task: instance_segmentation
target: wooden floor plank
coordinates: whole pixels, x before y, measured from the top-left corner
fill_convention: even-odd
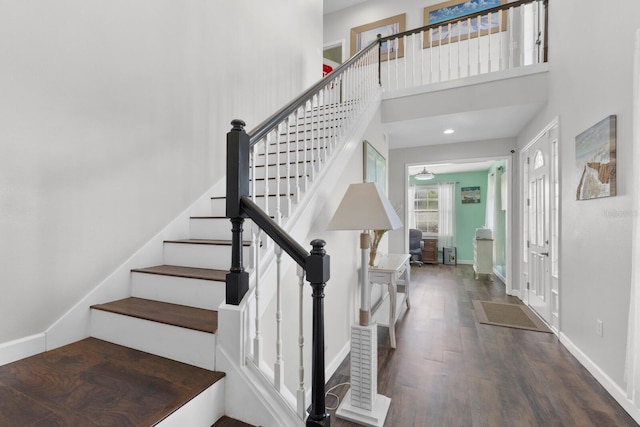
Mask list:
[[[178,408],[224,377],[223,373],[210,371],[92,338],[88,338],[76,343],[5,365],[0,367],[0,423],[3,427],[50,426],[152,426],[166,417]]]
[[[412,268],[412,307],[401,316],[396,327],[397,349],[390,349],[387,328],[378,328],[378,393],[392,398],[385,426],[460,426],[497,427],[504,426],[638,426],[624,410],[552,334],[481,324],[477,322],[471,301],[476,299],[519,304],[519,299],[506,296],[503,283],[486,275],[475,281],[471,266],[426,265]],[[349,360],[348,356],[326,387],[349,381]],[[357,426],[357,424],[338,418],[331,410],[331,423],[333,427]],[[341,400],[350,387],[342,386],[334,390]]]

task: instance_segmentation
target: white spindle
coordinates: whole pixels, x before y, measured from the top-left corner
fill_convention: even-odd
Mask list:
[[[297,412],[301,419],[306,419],[306,392],[304,384],[304,317],[304,306],[303,302],[304,290],[304,281],[305,271],[299,265],[297,268],[297,274],[299,281],[299,334],[298,338],[299,354],[298,380],[297,399]]]
[[[491,26],[493,22],[493,16],[489,13],[487,25],[489,26],[489,34],[487,37],[489,40],[489,60],[488,64],[487,73],[489,73],[493,71],[493,67],[491,63],[491,55],[492,57],[491,50],[491,43],[492,35]]]
[[[290,135],[291,128],[290,127],[290,121],[291,115],[285,119],[283,124],[284,132],[285,132],[284,139],[286,150],[285,183],[285,190],[286,194],[285,201],[285,210],[289,217],[292,207],[292,190],[291,186],[292,174],[291,156]]]
[[[253,245],[256,260],[255,267],[255,328],[253,356],[255,365],[259,367],[262,356],[262,349],[263,345],[261,333],[260,316],[260,263],[261,259],[259,255],[259,244],[261,236],[261,229],[254,225],[254,229],[252,247]]]
[[[481,17],[479,14],[476,18],[477,24],[477,30],[478,36],[476,37],[477,39],[477,75],[481,74],[481,42],[480,44],[481,38],[480,36],[481,32]]]
[[[457,25],[457,44],[456,42],[457,48],[457,74],[457,78],[463,77],[461,75],[461,42],[462,22],[458,20]]]
[[[452,25],[450,22],[448,25],[448,61],[447,80],[451,80],[452,76],[452,48],[453,42]]]
[[[433,54],[433,28],[429,28],[429,41],[430,61],[429,82],[430,84],[433,80],[433,65],[434,61]]]
[[[273,140],[275,136],[275,169],[276,173],[275,178],[275,215],[275,221],[279,226],[281,223],[282,214],[281,203],[281,194],[280,190],[281,176],[280,154],[281,155],[279,140],[279,133],[281,126],[277,125],[275,131],[268,134],[267,139],[268,142]],[[274,143],[272,142],[267,144],[270,146]],[[268,190],[268,184],[267,186],[267,192]],[[266,202],[268,203],[268,199]]]
[[[499,11],[498,12],[498,71],[502,70],[503,68],[503,59],[502,50],[503,46],[502,39],[502,15],[503,11],[501,10]]]
[[[424,73],[424,50],[425,52],[424,40],[425,34],[424,36],[424,31],[421,31],[419,36],[420,38],[420,47],[419,49],[421,57],[420,66],[420,83],[421,85],[425,84]]]
[[[472,23],[471,18],[468,18],[467,21],[467,77],[471,77],[471,31]]]
[[[276,360],[274,364],[274,385],[277,391],[283,390],[284,386],[284,365],[282,357],[282,326],[281,322],[282,318],[281,303],[281,262],[282,250],[280,246],[275,245],[274,249],[276,257],[276,339]]]
[[[514,40],[513,19],[514,7],[510,7],[508,13],[508,18],[507,29],[509,36],[509,49],[508,67],[509,69],[513,68],[514,64]]]

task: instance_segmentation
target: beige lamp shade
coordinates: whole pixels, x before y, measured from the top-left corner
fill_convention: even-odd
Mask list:
[[[350,185],[328,226],[328,230],[394,230],[403,226],[402,222],[386,196],[382,192],[376,183],[358,183]]]

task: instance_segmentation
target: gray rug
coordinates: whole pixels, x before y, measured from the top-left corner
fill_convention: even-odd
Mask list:
[[[526,306],[521,304],[513,304],[487,301],[473,300],[473,304],[479,323],[522,329],[550,333],[552,332],[541,319]]]

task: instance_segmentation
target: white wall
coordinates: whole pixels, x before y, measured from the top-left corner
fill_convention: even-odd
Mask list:
[[[549,32],[549,104],[520,136],[518,143],[521,148],[555,117],[559,115],[561,176],[560,303],[560,331],[594,366],[617,385],[624,388],[623,375],[625,356],[631,269],[631,237],[632,207],[632,194],[640,190],[632,186],[632,81],[634,31],[640,27],[640,3],[632,0],[614,2],[573,0],[549,2],[550,25]],[[612,113],[617,115],[617,196],[585,201],[575,201],[575,136]],[[596,331],[596,319],[604,321],[604,337],[598,337]]]
[[[129,256],[223,176],[225,160],[225,136],[232,118],[243,118],[250,129],[321,76],[322,24],[322,1],[316,0],[302,3],[291,0],[235,2],[146,0],[109,1],[61,0],[54,2],[32,0],[20,2],[0,1],[0,258],[0,281],[3,293],[0,303],[0,343],[42,332]]]

